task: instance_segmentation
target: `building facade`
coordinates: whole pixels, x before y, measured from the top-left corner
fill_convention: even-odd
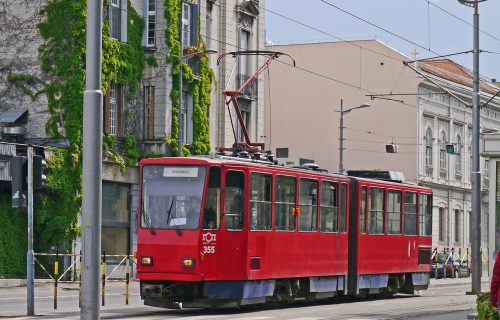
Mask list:
[[[229,89],[237,88],[249,78],[263,60],[257,56],[229,56],[218,63],[217,56],[228,52],[264,49],[264,0],[259,0],[164,0],[110,0],[104,10],[104,64],[108,63],[103,70],[105,88],[103,106],[104,157],[103,162],[103,208],[102,249],[108,254],[131,254],[135,247],[139,173],[136,162],[127,160],[144,157],[177,155],[174,145],[179,133],[183,143],[191,153],[197,153],[197,131],[201,125],[206,131],[203,153],[214,152],[216,147],[231,147],[235,137],[241,138],[241,128],[235,123],[234,135],[230,119],[236,119],[234,110],[227,107],[223,91],[227,83]],[[43,56],[39,50],[46,42],[37,26],[46,20],[46,1],[28,1],[22,4],[7,2],[3,9],[6,17],[0,21],[0,115],[0,142],[29,143],[43,144],[53,140],[46,127],[51,118],[50,104],[64,96],[64,92],[48,96],[47,89],[53,78],[48,77],[41,67]],[[264,134],[264,120],[263,81],[259,78],[238,99],[252,141],[261,141]],[[173,93],[179,86],[178,67],[173,54],[180,33],[182,41],[183,82],[182,105],[178,108],[178,93]],[[0,177],[0,190],[9,195],[10,177],[4,165]],[[61,119],[55,123],[59,139],[69,138],[63,119],[65,114],[61,107]],[[213,77],[207,84],[204,80],[202,61],[205,57]],[[8,163],[12,148],[0,148],[0,164]],[[114,57],[107,52],[119,53],[117,48],[127,48],[122,61],[111,61]],[[139,37],[141,54],[137,53],[137,21],[144,21],[144,28]],[[137,84],[123,80],[135,72],[143,69]],[[210,102],[198,103],[203,93],[208,93]],[[133,62],[131,56],[138,57],[143,54],[143,61]],[[109,73],[114,68],[123,73],[117,76]],[[80,245],[78,240],[73,248],[77,253]],[[218,51],[216,55],[203,54],[214,50]],[[178,27],[172,28],[174,21],[179,21]],[[179,111],[178,122],[172,121]],[[86,35],[81,33],[78,42]]]
[[[182,13],[183,42],[185,61],[197,77],[199,70],[199,58],[195,55],[190,58],[188,48],[192,47],[199,48],[201,39],[205,48],[218,53],[208,55],[210,66],[214,73],[213,89],[210,95],[211,103],[208,109],[208,117],[210,132],[210,151],[214,152],[216,147],[230,147],[235,142],[231,124],[231,118],[236,119],[233,108],[226,108],[226,97],[222,94],[226,85],[231,89],[237,88],[243,84],[257,68],[263,58],[248,56],[241,56],[237,58],[230,56],[217,63],[217,56],[228,52],[264,49],[264,1],[251,1],[233,0],[227,1],[199,0],[183,2]],[[164,139],[173,136],[177,136],[177,132],[172,132],[172,107],[178,102],[171,99],[170,92],[178,78],[172,74],[172,65],[167,58],[169,51],[165,38],[166,27],[168,23],[162,12],[168,10],[162,1],[144,0],[142,4],[146,25],[143,41],[146,52],[154,57],[157,62],[157,66],[147,66],[142,84],[143,95],[142,128],[138,133],[143,141],[143,153],[170,154]],[[238,99],[245,122],[253,141],[260,141],[264,133],[264,118],[263,81],[256,81]],[[193,98],[190,94],[189,84],[184,84],[183,89],[180,123],[181,139],[188,145],[193,144]],[[237,136],[241,139],[241,133],[238,129]],[[199,39],[195,31],[199,29]]]
[[[274,65],[271,71],[272,81],[267,95],[269,108],[266,117],[266,140],[281,162],[296,165],[308,162],[314,162],[332,172],[339,172],[339,135],[343,131],[343,156],[345,169],[393,170],[403,172],[408,182],[431,187],[434,191],[433,216],[433,247],[440,251],[453,248],[464,256],[470,246],[471,183],[470,179],[471,157],[471,119],[472,73],[465,68],[445,59],[420,62],[415,66],[420,74],[402,64],[412,59],[377,41],[376,40],[272,46],[267,49],[289,53],[301,68],[297,70],[283,64]],[[482,247],[487,249],[487,217],[489,213],[487,204],[489,159],[481,157],[481,167],[483,180],[481,197]],[[500,129],[500,100],[495,98],[481,110],[481,132]],[[486,79],[481,79],[481,102],[485,104],[497,91],[495,85]],[[398,153],[387,153],[385,145],[398,145]],[[354,109],[343,114],[343,129],[340,124],[340,103],[344,110]],[[447,153],[446,145],[454,145],[456,154]],[[370,103],[369,107],[355,110],[364,103]]]

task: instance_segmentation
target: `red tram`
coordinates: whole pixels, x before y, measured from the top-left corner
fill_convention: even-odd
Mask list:
[[[288,168],[254,160],[215,156],[211,157],[169,158],[148,159],[141,161],[141,204],[139,212],[137,260],[137,277],[140,281],[141,297],[146,305],[168,308],[193,307],[230,307],[261,303],[288,303],[297,298],[315,299],[345,295],[408,293],[428,287],[431,251],[432,189],[404,183],[359,177],[359,172],[352,175],[329,174],[314,167]]]

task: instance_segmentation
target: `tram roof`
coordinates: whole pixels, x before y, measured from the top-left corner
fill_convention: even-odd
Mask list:
[[[206,156],[174,157],[152,158],[140,160],[142,165],[146,165],[177,164],[181,164],[199,165],[210,164],[219,165],[227,164],[245,166],[256,168],[269,168],[282,171],[283,172],[296,173],[298,172],[307,173],[307,175],[314,175],[320,177],[334,177],[338,179],[355,179],[359,181],[382,183],[397,186],[403,185],[418,188],[430,189],[426,187],[419,186],[411,183],[386,180],[367,177],[363,177],[352,175],[347,175],[336,173],[331,173],[321,169],[317,170],[312,170],[311,167],[306,166],[302,167],[292,167],[275,164],[269,161],[256,160],[249,158],[242,158],[229,156],[213,155]]]

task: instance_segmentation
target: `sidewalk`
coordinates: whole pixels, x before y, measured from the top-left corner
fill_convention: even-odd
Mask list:
[[[431,278],[429,288],[447,286],[462,285],[467,284],[471,284],[471,277],[467,277],[465,278],[455,278],[439,279],[435,279]],[[0,288],[19,287],[26,286],[26,279],[0,279]],[[483,277],[481,280],[482,287],[489,288],[489,277]],[[35,286],[40,286],[49,282],[46,280],[35,280]],[[131,278],[131,283],[138,281]]]
[[[437,287],[449,286],[462,285],[468,285],[466,284],[472,285],[472,278],[470,277],[465,277],[463,278],[453,278],[439,279],[435,279],[431,278],[430,281],[429,289]],[[489,292],[489,277],[482,277],[481,280],[481,285],[484,290],[488,290]]]

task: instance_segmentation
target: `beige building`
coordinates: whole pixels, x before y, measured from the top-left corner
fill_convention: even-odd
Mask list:
[[[312,161],[332,172],[339,172],[340,105],[343,101],[344,169],[376,169],[402,171],[408,182],[429,186],[434,189],[433,230],[433,246],[439,248],[454,248],[464,253],[470,245],[469,226],[471,206],[470,181],[471,155],[471,109],[462,102],[470,104],[472,92],[472,75],[470,71],[449,60],[444,59],[411,64],[429,78],[422,77],[402,62],[413,60],[376,40],[271,46],[267,49],[289,54],[296,60],[297,68],[284,63],[272,64],[266,95],[268,109],[266,111],[266,144],[275,152],[280,162],[296,165]],[[500,129],[500,99],[496,98],[482,109],[482,132]],[[482,246],[487,247],[487,178],[484,178],[482,200]],[[481,86],[483,104],[498,91],[491,82],[483,79]],[[482,177],[488,177],[489,160],[481,157]],[[386,153],[386,147],[389,143],[399,146],[398,153]],[[458,151],[455,155],[446,152],[446,144],[453,144]],[[370,107],[344,112],[349,109],[357,107],[368,102]],[[445,92],[453,92],[456,98]]]

